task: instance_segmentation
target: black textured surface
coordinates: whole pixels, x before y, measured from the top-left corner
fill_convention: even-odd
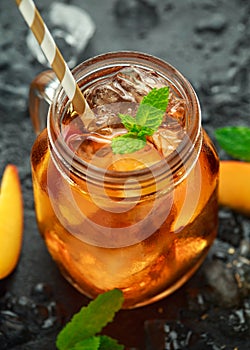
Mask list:
[[[95,35],[77,62],[103,52],[123,49],[143,51],[165,59],[181,71],[193,84],[200,99],[203,113],[203,125],[212,139],[215,127],[230,125],[250,125],[250,2],[246,0],[180,0],[176,1],[160,0],[117,0],[98,1],[67,0],[59,2],[80,6],[89,12],[96,25]],[[28,114],[28,88],[33,78],[44,69],[31,55],[25,42],[28,30],[15,5],[15,1],[1,0],[0,9],[0,177],[7,162],[18,165],[22,185],[25,209],[24,241],[20,262],[12,275],[0,282],[0,350],[53,350],[56,335],[63,324],[88,300],[72,288],[61,276],[51,259],[38,232],[35,220],[29,158],[31,146],[35,138]],[[200,270],[185,286],[169,297],[154,305],[131,311],[123,311],[119,313],[114,323],[106,328],[106,333],[115,337],[129,348],[142,350],[175,349],[228,349],[248,350],[250,346],[250,219],[223,207],[220,211],[220,226],[217,239],[207,259]],[[51,0],[40,0],[39,9],[45,15]],[[220,157],[225,158],[225,154],[219,150]]]

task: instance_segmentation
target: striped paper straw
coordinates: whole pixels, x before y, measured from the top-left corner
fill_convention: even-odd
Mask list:
[[[26,22],[30,28],[37,40],[42,50],[55,73],[66,93],[69,99],[72,103],[75,111],[80,114],[83,114],[85,110],[86,104],[85,100],[81,91],[63,57],[55,43],[55,42],[47,27],[32,0],[15,0],[23,17]]]

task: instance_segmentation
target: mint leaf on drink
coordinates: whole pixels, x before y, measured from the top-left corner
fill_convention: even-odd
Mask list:
[[[135,120],[136,118],[137,125],[141,127],[139,128],[146,127],[152,132],[155,132],[161,124],[165,112],[152,106],[148,104],[140,104]]]
[[[158,89],[154,88],[150,91],[148,95],[144,97],[141,103],[142,104],[147,104],[152,106],[164,112],[166,111],[166,108],[168,104],[169,98],[169,87],[164,87]]]
[[[128,133],[114,138],[112,141],[112,147],[113,153],[118,154],[123,154],[132,153],[137,151],[144,147],[146,144],[146,138],[138,138],[136,134],[130,133]]]
[[[250,161],[250,128],[241,126],[235,126],[229,127],[220,128],[215,131],[215,136],[220,146],[230,155],[235,158],[245,161]]]
[[[146,145],[146,136],[152,136],[162,123],[163,117],[166,111],[169,99],[169,87],[164,87],[158,89],[154,88],[143,98],[138,108],[135,118],[129,115],[119,114],[119,116],[124,126],[128,131],[128,133],[123,135],[118,136],[112,139],[111,146],[114,154],[121,154],[132,153],[141,149]]]
[[[101,331],[103,327],[113,320],[116,312],[121,308],[124,300],[121,290],[115,289],[100,295],[94,300],[89,303],[87,307],[83,307],[80,311],[73,316],[71,320],[61,331],[58,335],[56,341],[56,345],[59,350],[95,350],[95,347],[98,341],[95,336],[95,335]],[[101,350],[100,343],[101,345],[101,340],[99,340],[98,350]]]
[[[134,117],[133,119],[133,117],[129,115],[119,114],[119,116],[123,124],[127,130],[133,132],[137,132],[137,127],[136,122]]]

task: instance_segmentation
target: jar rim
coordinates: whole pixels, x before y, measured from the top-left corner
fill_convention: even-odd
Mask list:
[[[185,136],[176,149],[167,156],[161,160],[141,169],[126,171],[116,171],[98,167],[85,161],[74,154],[63,138],[59,123],[62,109],[61,102],[69,100],[63,89],[60,85],[50,107],[47,124],[49,141],[51,152],[64,166],[68,166],[76,174],[81,177],[86,177],[86,169],[88,173],[88,179],[91,177],[96,184],[100,179],[103,183],[103,177],[105,174],[105,181],[109,182],[124,183],[124,179],[128,177],[135,176],[143,181],[149,177],[156,177],[160,179],[171,177],[185,164],[185,177],[188,174],[198,157],[201,147],[201,113],[198,98],[191,84],[177,69],[167,62],[152,55],[136,51],[118,51],[114,52],[109,52],[87,59],[74,68],[72,72],[78,84],[86,86],[87,82],[98,76],[98,73],[118,69],[131,65],[155,71],[162,76],[165,80],[169,81],[188,102],[189,111]],[[184,178],[182,174],[180,181]],[[58,118],[54,118],[57,113]]]

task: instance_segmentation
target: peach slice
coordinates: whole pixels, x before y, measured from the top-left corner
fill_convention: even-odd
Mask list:
[[[2,279],[10,274],[16,266],[20,255],[22,243],[23,229],[23,207],[21,187],[17,168],[14,165],[10,164],[6,166],[2,179],[0,197],[0,279]]]
[[[220,161],[220,170],[219,193],[219,203],[226,206],[230,207],[235,210],[239,211],[245,214],[250,215],[250,162],[246,162],[229,160],[230,161]]]

